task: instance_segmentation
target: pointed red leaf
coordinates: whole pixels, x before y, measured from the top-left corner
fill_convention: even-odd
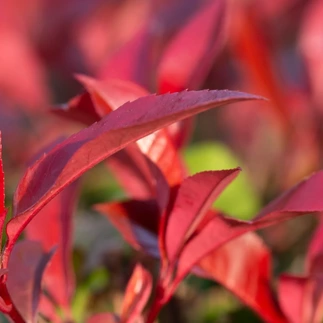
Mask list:
[[[89,320],[88,318],[87,323],[120,323],[120,319],[114,314],[110,313],[102,313],[92,316]]]
[[[152,195],[150,191],[154,179],[150,177],[144,165],[140,151],[152,159],[159,166],[166,177],[170,185],[176,185],[181,181],[185,173],[183,165],[179,155],[172,142],[173,140],[166,129],[162,129],[140,140],[135,144],[131,145],[121,152],[116,154],[106,162],[126,190],[134,198],[150,198]],[[89,97],[89,100],[81,99],[77,97],[68,103],[68,110],[56,110],[59,114],[71,118],[75,117],[78,120],[85,120],[85,124],[90,124],[91,120],[98,120],[125,103],[147,95],[148,91],[131,82],[119,80],[109,79],[101,82],[89,77],[82,75],[78,75],[78,79],[90,91],[83,95],[83,97]],[[139,151],[132,146],[139,146]],[[184,134],[178,133],[177,136],[183,136]]]
[[[179,189],[174,205],[168,217],[165,235],[165,242],[167,257],[170,262],[176,261],[178,256],[185,244],[192,236],[201,222],[214,201],[226,186],[237,176],[240,169],[235,169],[231,170],[213,171],[198,173],[184,180]]]
[[[267,322],[278,323],[288,323],[277,303],[271,288],[271,261],[270,252],[258,236],[252,233],[248,233],[231,241],[209,254],[198,263],[197,270],[197,274],[217,281],[241,299],[244,303],[257,312],[259,316]]]
[[[36,317],[41,291],[41,282],[44,270],[53,254],[53,250],[47,253],[43,251],[40,243],[33,241],[24,240],[15,244],[9,262],[8,267],[7,288],[13,302],[24,319],[28,322],[36,322]]]
[[[74,97],[65,104],[60,105],[52,108],[52,112],[58,115],[84,124],[89,125],[100,120],[100,116],[97,112],[91,98],[90,94],[87,92],[81,94]]]
[[[34,215],[57,194],[68,185],[79,177],[86,171],[127,145],[175,121],[181,120],[214,107],[242,100],[261,99],[258,97],[238,92],[222,91],[193,91],[156,96],[148,96],[126,104],[109,114],[100,121],[72,136],[58,145],[51,151],[40,159],[32,166],[28,168],[26,173],[20,182],[14,196],[14,218],[7,224],[7,232],[9,241],[4,256],[4,263],[6,264],[11,248],[21,232]]]
[[[138,317],[140,317],[145,306],[149,298],[151,292],[152,286],[152,279],[150,273],[138,264],[135,268],[126,289],[121,312],[121,321],[123,322],[132,323],[137,321]]]
[[[203,227],[199,233],[188,242],[183,250],[179,259],[178,264],[176,280],[176,284],[180,282],[191,269],[194,265],[209,253],[219,247],[226,242],[248,231],[252,231],[290,219],[297,216],[304,215],[315,212],[319,212],[323,211],[323,201],[321,198],[321,194],[323,186],[323,171],[314,174],[289,190],[265,207],[257,217],[252,222],[240,221],[225,217],[218,213],[214,213],[214,217]],[[215,234],[217,232],[220,234]]]
[[[148,91],[135,83],[129,81],[117,79],[107,79],[103,81],[99,81],[93,78],[89,77],[85,75],[76,75],[77,79],[81,82],[88,91],[90,95],[94,105],[96,113],[102,118],[109,113],[117,109],[124,104],[128,102],[131,102],[141,97],[149,95]]]
[[[78,78],[87,89],[91,96],[93,103],[98,114],[103,117],[111,111],[118,109],[121,105],[139,98],[148,95],[147,91],[136,84],[128,81],[116,80],[108,80],[101,82],[87,76],[79,75]],[[184,167],[167,129],[162,129],[137,141],[137,144],[141,152],[148,156],[154,162],[158,165],[171,186],[180,183],[185,173]],[[120,160],[120,153],[113,157],[112,164],[118,178],[122,180],[123,185],[128,189],[127,181],[123,180],[123,172],[125,168],[130,172],[134,173],[134,168],[140,172],[144,172],[139,166],[129,162],[125,165],[125,160]],[[141,158],[135,155],[136,151],[134,149],[128,153],[127,149],[123,154],[125,158],[129,154],[131,154],[130,158]],[[110,164],[109,159],[107,164]],[[119,163],[122,164],[120,168]],[[145,196],[147,199],[149,196]],[[139,198],[139,196],[134,197]]]
[[[187,88],[191,89],[195,89],[199,88],[205,79],[224,40],[224,23],[226,11],[225,8],[227,2],[220,0],[206,2],[206,3],[173,38],[163,54],[158,70],[158,85],[160,93],[180,91]]]
[[[78,182],[75,182],[58,195],[39,212],[38,216],[33,219],[26,228],[25,232],[28,239],[40,242],[45,250],[48,251],[57,245],[57,250],[44,274],[43,280],[43,284],[49,294],[54,301],[56,305],[66,312],[63,314],[69,315],[72,297],[74,292],[75,285],[72,264],[72,234],[73,230],[72,223],[72,218],[78,193]],[[48,314],[40,307],[43,314]]]

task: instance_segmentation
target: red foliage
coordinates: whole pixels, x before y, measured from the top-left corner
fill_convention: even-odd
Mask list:
[[[154,322],[160,310],[170,299],[183,279],[191,273],[219,282],[268,323],[319,323],[323,316],[323,224],[321,220],[308,249],[303,276],[283,273],[278,279],[278,288],[275,292],[271,268],[271,251],[253,231],[303,215],[323,212],[322,188],[323,184],[322,159],[322,47],[319,41],[322,36],[322,1],[251,1],[231,3],[223,0],[89,1],[19,1],[3,0],[0,12],[0,37],[3,45],[0,54],[0,98],[1,130],[9,140],[4,150],[0,139],[0,155],[9,152],[9,162],[23,163],[41,145],[62,134],[53,115],[82,124],[85,128],[63,140],[57,141],[26,169],[14,193],[12,217],[7,219],[3,163],[0,156],[0,239],[1,244],[0,279],[0,310],[13,322],[37,322],[38,312],[55,323],[74,321],[71,307],[75,285],[72,258],[73,211],[78,199],[78,179],[86,172],[104,160],[127,194],[127,200],[96,204],[94,208],[106,216],[132,247],[159,259],[161,268],[154,284],[152,274],[137,263],[126,289],[120,314],[102,313],[90,317],[87,322]],[[188,177],[186,167],[180,154],[192,131],[193,116],[215,107],[250,100],[249,109],[240,108],[228,115],[225,109],[212,124],[226,131],[219,134],[240,151],[265,199],[274,193],[278,196],[249,221],[240,221],[211,207],[214,201],[239,173],[240,168],[201,172]],[[64,104],[56,105],[47,116],[46,106],[54,106],[51,96],[60,101],[66,95],[72,97],[78,89],[70,77],[75,71],[97,76],[76,75],[85,90]],[[204,90],[224,87],[239,88],[268,97],[270,101],[265,103],[266,109],[259,109],[261,96],[226,90]],[[288,56],[288,67],[282,64],[287,52],[297,45],[300,51]],[[49,84],[63,83],[59,91],[51,91]],[[24,148],[16,147],[20,139],[24,138]],[[18,240],[25,229],[24,240]],[[291,187],[282,194],[277,194],[287,187]]]

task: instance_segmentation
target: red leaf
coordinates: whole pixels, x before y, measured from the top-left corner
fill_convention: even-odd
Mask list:
[[[306,272],[309,274],[323,274],[323,266],[322,268],[323,260],[323,223],[322,219],[320,219],[320,223],[313,236],[312,237],[311,241],[306,257]],[[321,213],[320,216],[321,218]]]
[[[40,159],[32,166],[28,168],[26,173],[20,182],[14,196],[14,218],[7,224],[7,232],[9,241],[4,256],[5,265],[12,247],[22,230],[37,212],[64,188],[79,177],[86,171],[127,145],[165,126],[211,108],[241,100],[260,99],[259,97],[238,92],[222,91],[193,91],[156,96],[148,96],[126,104],[109,114],[99,122],[83,130],[64,141],[51,151]]]
[[[152,65],[151,48],[152,38],[148,27],[144,26],[133,38],[105,63],[99,75],[101,79],[114,78],[125,80],[129,80],[148,88],[150,83]]]
[[[219,247],[226,242],[246,232],[255,230],[287,220],[297,216],[303,215],[315,212],[321,212],[323,209],[323,201],[321,198],[321,193],[323,185],[323,171],[311,175],[311,177],[301,182],[265,207],[261,212],[254,220],[249,222],[241,221],[225,217],[219,214],[214,214],[214,218],[207,223],[196,236],[191,239],[185,246],[178,261],[178,266],[177,270],[176,283],[180,282],[195,264],[210,252]],[[214,236],[214,232],[220,233]]]
[[[65,313],[68,317],[70,311],[71,299],[73,295],[75,286],[73,269],[72,264],[72,234],[73,230],[72,223],[72,217],[78,193],[78,183],[73,183],[57,196],[40,211],[37,217],[36,216],[26,228],[26,237],[30,240],[38,241],[42,244],[43,248],[47,251],[57,245],[57,250],[44,274],[43,280],[43,284],[49,294],[54,301]],[[48,315],[52,313],[47,313],[40,307],[43,314]]]
[[[147,171],[145,164],[141,155],[140,151],[146,155],[158,165],[167,179],[170,185],[176,185],[181,181],[185,173],[181,160],[166,129],[162,129],[138,141],[139,151],[132,145],[128,147],[123,151],[116,154],[106,162],[126,190],[134,198],[150,198],[154,180]],[[78,120],[85,120],[85,124],[90,124],[91,120],[98,120],[125,103],[136,99],[143,96],[148,95],[147,91],[132,82],[119,80],[107,80],[100,82],[92,78],[81,75],[77,77],[89,91],[81,97],[77,97],[68,103],[68,110],[56,110],[61,115]],[[181,137],[186,134],[180,132],[174,136]]]
[[[5,220],[7,212],[5,208],[5,188],[4,175],[2,157],[2,142],[1,131],[0,133],[0,245],[1,247],[2,235],[3,231],[3,227]]]
[[[195,232],[200,223],[202,222],[203,218],[214,201],[226,186],[238,175],[239,169],[232,169],[234,170],[213,171],[198,173],[184,180],[179,189],[174,205],[168,217],[165,235],[165,242],[167,257],[170,262],[176,261],[183,247]]]
[[[245,75],[253,88],[258,90],[270,99],[270,106],[273,114],[283,128],[289,125],[289,118],[286,101],[282,90],[283,86],[279,81],[279,77],[273,67],[272,60],[273,54],[269,46],[270,42],[265,32],[265,25],[255,7],[240,3],[234,6],[233,15],[231,19],[233,26],[231,34],[231,42],[235,56],[243,62],[243,67],[248,69]]]
[[[160,93],[180,91],[187,88],[191,89],[195,89],[199,88],[205,79],[224,40],[224,21],[226,12],[225,7],[227,2],[220,0],[210,1],[200,9],[178,33],[171,41],[163,55],[158,70],[158,85]]]
[[[129,244],[136,249],[140,249],[153,256],[158,257],[159,255],[157,234],[158,230],[160,213],[158,209],[158,206],[154,200],[149,201],[133,200],[116,203],[104,203],[95,205],[95,209],[105,215],[118,230]]]
[[[92,78],[84,76],[78,76],[78,78],[83,84],[91,95],[95,108],[98,114],[103,117],[112,110],[115,110],[127,102],[132,101],[141,97],[148,95],[147,91],[132,82],[117,80],[107,80],[104,82],[100,82]],[[148,156],[154,162],[158,165],[171,186],[179,183],[184,176],[185,172],[182,162],[178,154],[166,129],[162,129],[137,141],[137,144],[141,152]],[[131,154],[130,158],[141,158],[135,155],[136,151],[128,152],[127,149],[122,155],[118,154],[113,157],[112,166],[118,177],[122,182],[125,187],[129,190],[128,181],[123,178],[125,167],[130,173],[135,173],[134,169],[140,172],[145,172],[137,166],[141,163],[134,165],[130,161],[126,164],[124,159],[119,158],[123,155],[127,159],[127,155]],[[111,164],[109,160],[107,164]],[[147,198],[151,196],[143,196]],[[142,182],[138,181],[139,185]],[[122,165],[118,166],[120,162]],[[138,198],[141,196],[134,196]]]
[[[47,253],[44,252],[40,243],[32,241],[25,240],[16,243],[12,251],[8,266],[7,288],[13,302],[24,319],[28,322],[35,322],[41,290],[41,282],[43,273],[49,261],[53,254],[53,250]]]
[[[247,305],[254,310],[267,322],[277,323],[280,322],[288,323],[288,322],[279,308],[271,288],[271,261],[270,252],[260,239],[256,234],[248,233],[227,243],[223,246],[209,254],[198,263],[197,274],[217,281],[231,291]]]
[[[47,103],[49,95],[45,80],[45,70],[35,50],[32,45],[24,34],[5,24],[2,24],[0,28],[0,36],[2,44],[2,49],[0,53],[0,91],[16,103],[20,104],[34,110],[43,108]]]
[[[149,95],[149,92],[142,87],[132,82],[124,80],[116,79],[107,79],[103,81],[99,81],[93,78],[89,77],[85,75],[76,75],[77,79],[81,82],[88,91],[91,96],[95,109],[97,113],[101,118],[103,117],[112,111],[115,110],[127,102],[131,102],[141,97]]]
[[[84,124],[89,125],[100,120],[100,116],[96,110],[89,93],[86,92],[77,96],[76,96],[70,100],[65,104],[53,107],[52,112],[60,116],[76,121],[80,122]]]
[[[126,192],[134,199],[148,199],[154,197],[156,192],[156,182],[149,166],[148,161],[139,149],[136,144],[130,144],[129,146],[113,155],[107,160],[107,164],[113,174]]]
[[[307,281],[306,277],[300,277],[288,275],[281,275],[279,281],[279,300],[282,308],[284,312],[290,323],[305,323],[303,315],[303,303]]]
[[[87,323],[119,323],[120,321],[120,319],[115,315],[111,313],[101,313],[93,316],[89,319],[88,318]]]
[[[138,318],[141,314],[149,298],[151,292],[152,286],[152,279],[150,273],[144,269],[141,265],[137,265],[135,268],[130,280],[127,286],[121,312],[121,321],[129,323],[136,322]]]
[[[320,85],[323,73],[322,52],[321,44],[318,40],[322,39],[323,33],[322,34],[323,26],[322,16],[323,12],[323,5],[321,1],[312,1],[306,5],[306,9],[303,14],[303,20],[301,24],[300,43],[300,49],[306,65],[311,85],[311,98],[315,100],[321,108],[321,103],[323,98]]]

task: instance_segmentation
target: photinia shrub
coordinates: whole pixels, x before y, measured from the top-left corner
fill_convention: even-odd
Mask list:
[[[62,238],[58,257],[62,257],[55,272],[62,270],[61,278],[67,280],[64,284],[67,289],[63,296],[56,295],[56,284],[50,279],[47,287],[56,301],[61,302],[61,306],[67,309],[68,316],[69,283],[67,258],[70,241],[68,235],[71,209],[67,208],[67,203],[73,205],[74,189],[70,186],[63,196],[56,197],[57,201],[52,199],[64,189],[70,185],[86,171],[132,142],[172,123],[213,107],[241,100],[259,99],[259,97],[237,92],[223,91],[202,91],[198,92],[186,92],[156,96],[146,96],[129,103],[110,113],[101,120],[58,144],[44,154],[31,166],[27,169],[16,190],[13,203],[13,216],[5,226],[7,240],[2,255],[2,273],[1,284],[2,312],[8,315],[15,322],[35,321],[40,295],[41,277],[54,250],[45,251],[40,243],[27,240],[18,243],[19,236],[36,214],[42,211],[48,213],[52,210],[58,218],[57,230],[62,230],[60,234],[53,232],[54,239],[58,236]],[[156,197],[160,203],[161,208],[167,205],[167,186],[164,180],[165,187],[161,189],[156,185]],[[4,227],[5,219],[7,212],[4,206],[4,184],[2,187],[2,227]],[[44,207],[51,201],[58,204],[46,211]],[[91,89],[96,94],[100,94],[101,89],[92,85]],[[152,174],[158,173],[158,168],[152,166]],[[28,236],[38,235],[29,230]],[[1,169],[2,178],[5,177]],[[50,237],[46,236],[48,243]]]
[[[2,0],[0,13],[2,49],[0,53],[0,142],[0,197],[0,310],[11,322],[89,322],[164,322],[162,309],[170,307],[179,295],[186,294],[185,314],[191,312],[189,275],[212,281],[212,287],[222,285],[265,322],[318,323],[323,320],[322,273],[323,200],[322,146],[322,47],[322,1],[274,1],[174,0],[64,1],[52,3],[46,0],[25,1]],[[91,296],[93,311],[88,311],[85,305],[92,290],[76,262],[84,263],[73,241],[74,227],[80,225],[76,205],[83,203],[82,176],[102,162],[96,169],[103,177],[110,173],[122,189],[122,198],[96,198],[90,203],[93,210],[89,223],[97,216],[116,228],[128,245],[138,251],[123,269],[122,296],[105,294],[101,305],[98,295]],[[238,220],[233,211],[224,212],[216,202],[223,192],[235,182],[241,170],[240,164],[250,178],[244,185],[256,186],[257,194],[255,206],[264,205],[257,214],[241,214],[250,221]],[[218,141],[244,162],[191,174],[182,155],[191,136],[199,148],[195,164],[207,158],[200,140]],[[305,240],[286,224],[288,220],[315,213],[318,224],[306,251],[296,244]],[[201,112],[235,102],[236,108],[211,110],[193,135],[194,116]],[[290,264],[282,251],[294,242],[297,255]],[[246,195],[236,196],[245,188],[241,186],[225,203],[237,204]],[[97,249],[109,249],[106,245],[88,247],[90,256],[97,257]],[[115,263],[118,256],[107,254],[103,261]],[[207,303],[202,288],[198,293],[200,304]],[[216,306],[221,300],[216,292],[211,302]],[[262,230],[262,237],[253,232],[270,226],[274,228]],[[17,187],[13,187],[20,171],[22,175]],[[4,206],[11,198],[13,192],[12,208]],[[231,312],[224,320],[235,322]],[[215,159],[226,159],[218,150]],[[304,229],[315,217],[307,217]],[[215,90],[223,88],[238,89],[242,91]],[[87,231],[81,238],[87,243]],[[4,181],[6,168],[6,199]],[[115,282],[111,271],[111,286]],[[238,315],[238,321],[248,321]]]

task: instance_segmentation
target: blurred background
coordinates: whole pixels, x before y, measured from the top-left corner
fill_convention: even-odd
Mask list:
[[[182,153],[190,173],[211,169],[220,169],[241,166],[244,171],[215,204],[230,215],[247,220],[255,216],[261,207],[306,176],[322,167],[323,109],[323,2],[319,0],[67,0],[2,0],[0,6],[0,127],[2,134],[4,167],[6,178],[7,205],[10,205],[15,187],[26,166],[39,150],[54,141],[82,129],[85,125],[62,118],[55,113],[53,108],[66,102],[83,90],[74,75],[85,74],[104,81],[113,78],[133,81],[152,93],[162,93],[185,90],[216,89],[239,90],[268,97],[268,102],[248,102],[207,112],[190,121],[192,128]],[[104,217],[93,211],[91,207],[95,203],[122,198],[125,194],[111,172],[100,165],[83,176],[81,196],[74,221],[74,241],[73,258],[77,284],[73,302],[74,317],[80,322],[91,313],[109,310],[118,312],[125,287],[136,261],[140,261],[153,270],[157,263],[148,257],[131,249]],[[190,276],[180,287],[176,296],[161,313],[160,322],[261,322],[253,312],[245,307],[229,292],[214,283]],[[273,271],[275,276],[283,272],[301,273],[307,245],[316,224],[316,218],[307,216],[259,232],[273,253]]]

